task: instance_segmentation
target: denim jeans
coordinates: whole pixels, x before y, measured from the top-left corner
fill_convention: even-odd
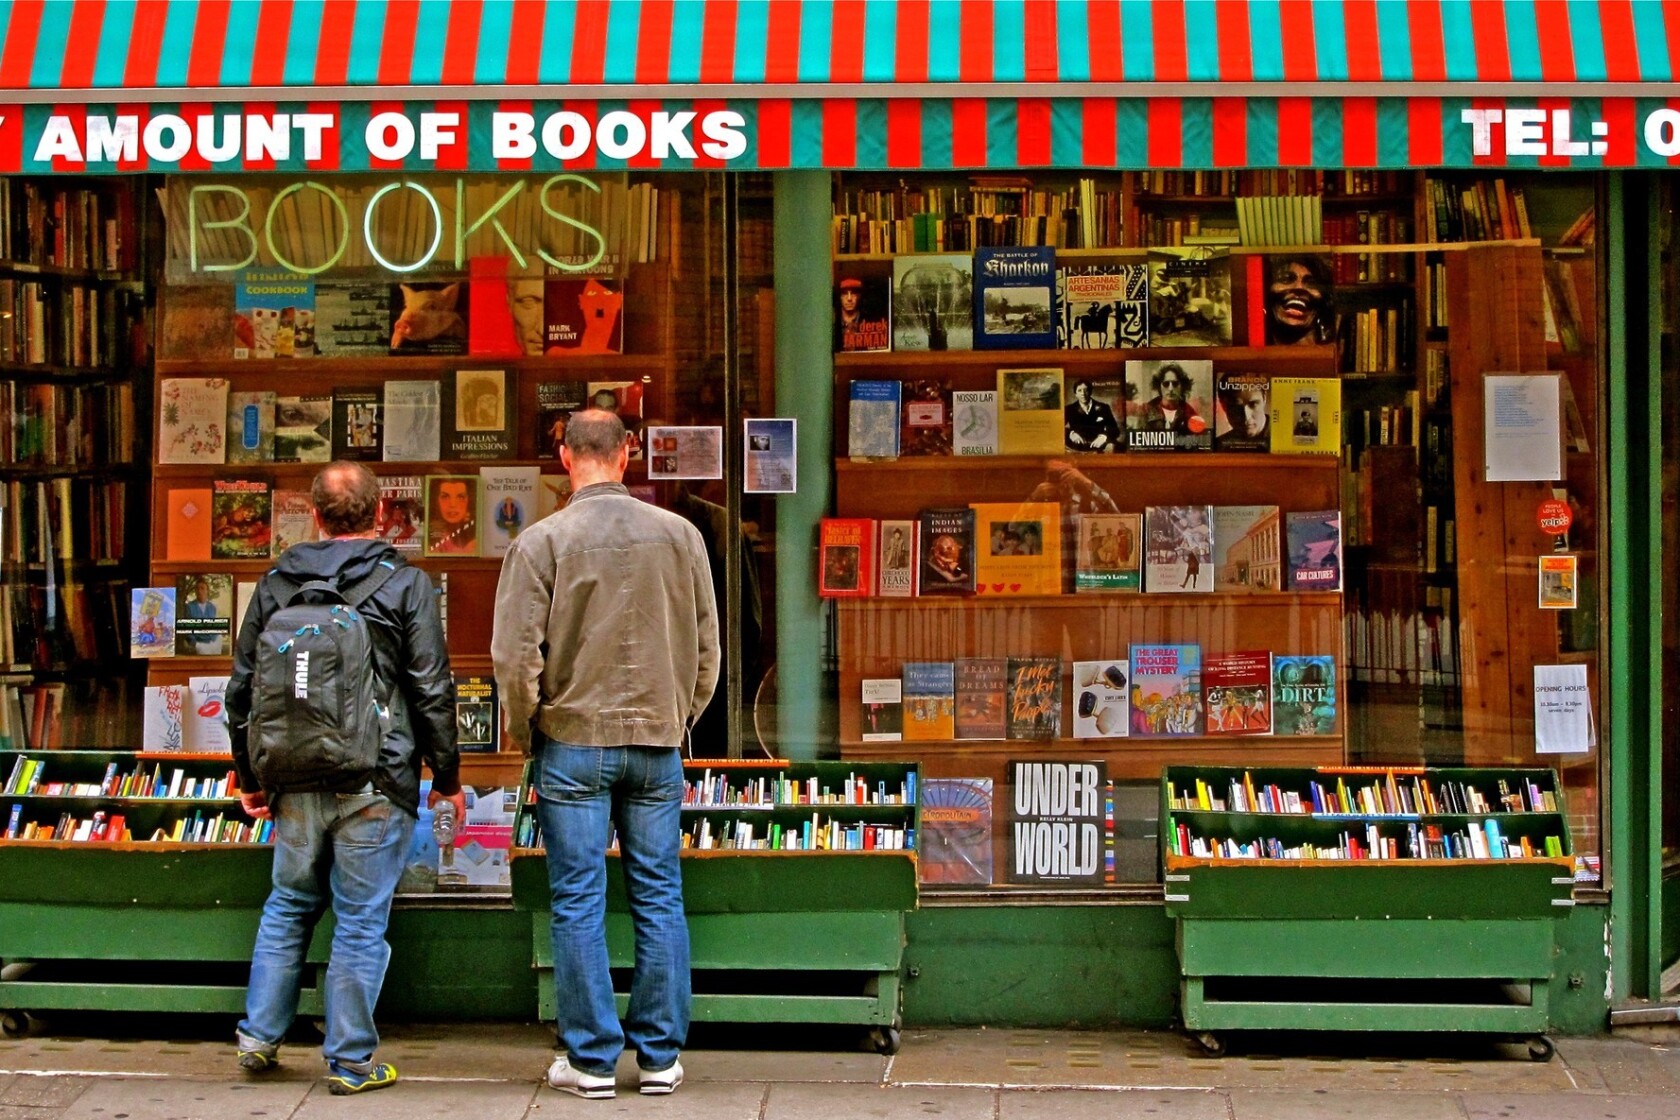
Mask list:
[[[538,811],[543,831],[552,895],[552,928],[559,1040],[573,1066],[593,1074],[611,1075],[626,1044],[636,1051],[640,1068],[661,1071],[676,1061],[687,1036],[691,999],[688,933],[684,911],[679,860],[683,777],[677,749],[639,746],[599,748],[558,743],[538,734]],[[635,937],[634,973],[627,1014],[621,1026],[617,1013],[605,933],[607,848],[612,825],[616,823],[622,866]]]
[[[237,1028],[243,1036],[258,1043],[278,1045],[296,1016],[305,955],[313,928],[330,901],[336,920],[325,985],[326,1036],[323,1051],[326,1058],[359,1067],[371,1059],[378,1042],[373,1016],[391,953],[385,937],[392,901],[409,846],[415,818],[383,795],[372,790],[358,794],[288,793],[276,799],[272,888],[264,907],[253,954],[245,1017]]]

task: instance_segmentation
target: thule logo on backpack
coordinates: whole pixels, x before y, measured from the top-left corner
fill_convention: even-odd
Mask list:
[[[294,697],[308,699],[308,667],[309,651],[298,651],[294,664],[293,683]]]

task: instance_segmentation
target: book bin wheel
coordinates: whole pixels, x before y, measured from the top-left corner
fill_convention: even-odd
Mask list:
[[[870,1044],[876,1052],[885,1056],[891,1056],[898,1053],[901,1045],[901,1033],[899,1028],[895,1026],[873,1027],[869,1035]]]
[[[1206,1056],[1216,1058],[1224,1056],[1226,1052],[1226,1041],[1219,1035],[1210,1031],[1202,1031],[1194,1034],[1194,1040]]]
[[[0,1011],[0,1037],[9,1039],[22,1038],[29,1034],[29,1017],[22,1011]]]
[[[1530,1059],[1536,1062],[1549,1062],[1555,1054],[1555,1047],[1552,1041],[1546,1035],[1531,1036],[1527,1041],[1527,1048]]]

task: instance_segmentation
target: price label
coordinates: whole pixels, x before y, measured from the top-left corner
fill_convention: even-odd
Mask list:
[[[1540,529],[1545,533],[1556,536],[1566,533],[1572,524],[1572,514],[1567,503],[1557,499],[1547,499],[1539,504],[1537,511],[1537,521]]]

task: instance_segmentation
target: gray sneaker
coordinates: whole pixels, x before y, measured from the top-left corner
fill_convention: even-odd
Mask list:
[[[265,1043],[236,1031],[239,1067],[245,1072],[255,1074],[267,1072],[278,1065],[278,1045]]]
[[[550,1088],[590,1099],[604,1099],[616,1097],[616,1079],[611,1076],[594,1075],[572,1066],[566,1055],[558,1055],[547,1071],[546,1082]]]
[[[680,1059],[664,1070],[654,1071],[639,1069],[639,1092],[644,1095],[663,1095],[672,1093],[683,1081],[684,1074]]]

